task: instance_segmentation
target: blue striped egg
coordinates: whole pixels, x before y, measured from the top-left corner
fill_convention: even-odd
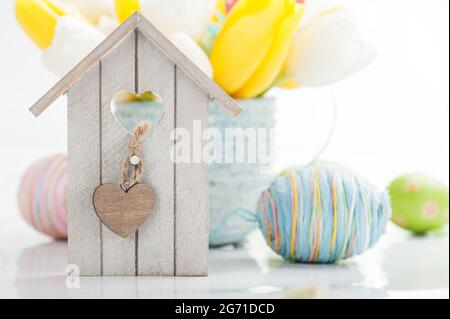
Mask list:
[[[319,163],[294,171],[287,172],[275,179],[268,190],[264,191],[259,200],[256,215],[261,231],[270,247],[278,254],[284,258],[298,263],[331,263],[360,254],[374,246],[384,232],[391,215],[391,208],[389,199],[386,191],[379,190],[364,179],[357,176],[347,169],[338,165],[332,164]]]

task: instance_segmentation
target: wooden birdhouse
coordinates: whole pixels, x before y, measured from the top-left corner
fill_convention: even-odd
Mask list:
[[[136,13],[118,28],[68,74],[31,107],[30,111],[37,117],[61,95],[67,93],[68,99],[68,165],[69,175],[67,196],[69,263],[78,266],[82,276],[150,276],[155,275],[174,276],[207,276],[208,262],[208,188],[207,163],[178,163],[171,159],[171,151],[176,142],[170,137],[175,128],[183,128],[192,133],[194,121],[200,121],[204,129],[208,127],[208,102],[214,99],[232,115],[237,115],[241,110],[234,100],[230,97],[183,54],[141,14]],[[101,221],[94,206],[93,196],[100,185],[107,183],[120,185],[120,172],[129,141],[130,135],[113,116],[110,106],[113,95],[122,90],[139,93],[150,90],[159,94],[164,104],[164,114],[160,121],[152,124],[151,132],[144,137],[142,160],[144,168],[140,181],[152,187],[155,198],[143,198],[148,203],[154,201],[154,206],[145,221],[129,236],[122,236]],[[121,218],[124,226],[128,223],[126,206]]]

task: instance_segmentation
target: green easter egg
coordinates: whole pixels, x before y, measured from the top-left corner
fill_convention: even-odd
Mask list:
[[[427,232],[441,227],[448,223],[449,219],[449,193],[448,188],[437,180],[426,176],[414,174],[415,175],[406,175],[398,178],[391,183],[389,187],[393,213],[392,220],[395,224],[403,228],[419,234],[423,234]]]

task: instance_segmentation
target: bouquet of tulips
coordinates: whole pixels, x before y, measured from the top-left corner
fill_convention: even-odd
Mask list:
[[[294,88],[305,86],[319,86],[328,85],[351,75],[370,63],[376,55],[375,50],[365,42],[349,18],[346,10],[338,6],[317,8],[317,0],[232,0],[16,0],[16,16],[24,31],[42,51],[42,61],[47,68],[58,76],[64,75],[103,40],[118,25],[136,11],[140,11],[184,53],[228,93],[235,98],[248,99],[262,96],[273,87]]]

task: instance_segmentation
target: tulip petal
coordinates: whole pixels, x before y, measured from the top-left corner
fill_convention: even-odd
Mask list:
[[[221,14],[224,16],[227,14],[227,9],[226,0],[217,0],[216,5],[216,10]]]
[[[99,20],[97,26],[96,24],[96,29],[103,33],[103,34],[108,35],[110,34],[119,26],[117,20],[112,18],[108,16],[101,16]]]
[[[284,0],[241,0],[235,6],[225,22],[215,42],[211,55],[211,60],[214,71],[214,79],[225,91],[231,94],[237,91],[245,84],[267,55],[275,35],[274,27],[283,15],[284,7]]]
[[[140,9],[140,5],[138,0],[115,0],[115,6],[116,14],[120,22],[122,23],[126,20],[134,13]]]
[[[53,40],[56,25],[59,17],[66,14],[69,14],[69,10],[60,3],[53,0],[16,0],[15,7],[16,17],[19,23],[27,34],[39,48],[44,49],[50,46]]]
[[[204,34],[213,16],[215,7],[215,0],[209,0],[139,0],[140,10],[146,18],[150,20],[160,31],[167,35],[174,33],[184,33],[189,35],[194,41],[199,42]]]
[[[99,44],[105,37],[105,35],[90,25],[82,22],[70,16],[63,16],[58,21],[54,40],[51,46],[42,53],[41,59],[46,67],[57,76],[63,76],[77,64]]]
[[[168,36],[169,40],[177,46],[179,50],[185,54],[189,58],[209,77],[212,78],[212,66],[208,57],[206,54],[196,42],[191,39],[188,35],[180,33],[175,33]]]
[[[60,0],[69,5],[74,5],[78,8],[80,12],[90,23],[94,25],[98,25],[102,17],[106,17],[113,18],[114,16],[114,11],[113,0]],[[130,0],[126,2],[131,2]]]
[[[330,9],[335,8],[340,6],[343,0],[311,0],[309,1],[305,1],[306,3],[304,11],[301,22],[301,27],[305,26],[322,14]]]
[[[269,89],[280,72],[288,54],[296,31],[298,27],[303,11],[303,6],[297,6],[295,3],[288,0],[286,3],[286,12],[279,25],[276,29],[276,33],[271,46],[264,59],[243,87],[242,87],[232,95],[238,98],[252,98],[257,96]]]
[[[365,42],[345,13],[340,10],[319,17],[303,28],[293,45],[284,69],[285,74],[303,86],[321,86],[331,84],[350,76],[369,64],[376,58],[376,50],[371,46]]]

